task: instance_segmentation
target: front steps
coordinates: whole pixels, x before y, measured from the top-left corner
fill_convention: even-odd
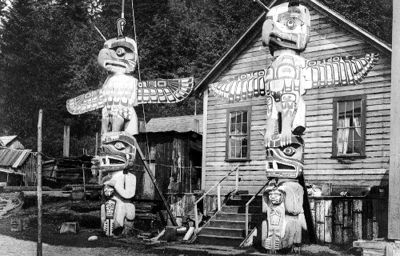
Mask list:
[[[226,204],[222,206],[221,211],[214,216],[212,218],[206,226],[201,229],[197,236],[196,243],[214,245],[220,245],[238,247],[245,238],[245,205],[252,196],[253,195],[235,195],[233,198],[228,200]],[[249,211],[249,231],[258,223],[262,221],[262,217],[261,196],[259,196],[250,204]]]

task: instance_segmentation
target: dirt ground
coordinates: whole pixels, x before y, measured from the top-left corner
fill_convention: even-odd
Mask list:
[[[46,202],[46,199],[43,206],[42,230],[43,255],[110,255],[110,253],[118,255],[156,255],[151,252],[153,247],[148,245],[138,238],[132,237],[109,238],[102,234],[100,227],[100,206],[99,202],[91,201],[74,202],[69,200],[64,200],[57,202]],[[23,209],[0,218],[0,255],[36,255],[37,227],[37,209],[33,202],[28,201]],[[79,231],[76,235],[71,233],[65,234],[60,234],[59,230],[63,222],[69,221],[77,221],[79,224]],[[11,231],[11,220],[16,218],[25,219],[27,224],[25,230],[18,232]],[[95,241],[88,241],[89,236],[95,236],[99,238]],[[76,208],[83,209],[83,212],[71,210]]]
[[[43,255],[70,255],[89,256],[116,255],[120,256],[131,255],[141,255],[145,256],[162,255],[212,255],[221,254],[222,249],[193,244],[193,245],[174,243],[152,245],[145,242],[136,236],[113,238],[109,238],[102,234],[100,227],[100,222],[99,201],[90,201],[74,202],[69,200],[55,201],[44,201],[43,211],[42,230]],[[23,209],[0,218],[0,256],[7,256],[10,255],[27,256],[36,255],[37,227],[37,209],[35,203],[27,200]],[[341,250],[338,248],[330,248],[326,246],[312,245],[305,245],[301,255],[327,255],[331,256],[348,255],[359,255],[359,251],[355,253],[351,250]],[[80,226],[78,234],[60,234],[59,231],[62,223],[68,221],[77,221]],[[26,230],[18,232],[12,232],[10,223],[13,218],[23,218],[27,220]],[[227,248],[226,255],[243,255],[243,251]],[[244,254],[257,255],[267,255],[254,250]],[[94,235],[98,236],[98,240],[94,241],[88,241],[88,238]]]

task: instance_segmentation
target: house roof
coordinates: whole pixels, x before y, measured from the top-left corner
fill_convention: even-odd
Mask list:
[[[0,145],[4,146],[8,146],[8,144],[15,140],[17,137],[17,135],[12,135],[10,136],[0,136]]]
[[[5,167],[14,168],[16,169],[23,165],[28,158],[31,152],[31,150],[17,150],[5,148],[0,148],[0,167]]]
[[[253,23],[236,42],[216,63],[208,74],[199,82],[195,88],[196,93],[199,94],[203,92],[207,87],[211,83],[222,74],[223,71],[238,57],[241,52],[247,48],[251,43],[261,32],[262,26],[264,22],[266,13],[264,11]],[[391,46],[385,42],[358,26],[335,11],[334,11],[317,0],[310,0],[301,2],[306,5],[307,5],[317,11],[328,16],[335,22],[341,25],[349,31],[359,35],[374,46],[379,49],[390,54],[392,50]],[[274,1],[274,5],[281,3],[283,1]]]
[[[194,132],[202,134],[202,115],[189,115],[185,116],[168,117],[156,118],[152,118],[146,125],[146,133],[153,132],[151,133],[160,132],[170,132],[172,131],[181,133],[188,132]]]

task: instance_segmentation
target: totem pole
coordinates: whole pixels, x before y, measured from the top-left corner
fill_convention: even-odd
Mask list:
[[[316,87],[348,85],[359,83],[377,61],[378,56],[374,54],[368,54],[361,58],[347,57],[335,57],[318,61],[308,61],[299,54],[304,51],[309,40],[310,24],[310,17],[309,10],[297,1],[290,1],[271,8],[267,14],[262,30],[262,39],[264,46],[268,46],[273,59],[271,65],[265,69],[236,76],[220,82],[210,84],[210,90],[216,95],[224,98],[228,98],[230,102],[239,101],[255,97],[264,96],[267,110],[264,138],[264,143],[266,150],[266,174],[268,178],[268,184],[263,196],[263,212],[267,215],[262,224],[261,236],[263,247],[271,251],[286,249],[291,249],[297,244],[301,244],[301,230],[306,228],[303,209],[303,196],[306,190],[299,182],[303,172],[303,152],[304,144],[302,136],[306,128],[305,119],[306,106],[302,96],[311,88]]]
[[[138,119],[134,107],[139,104],[156,103],[176,103],[188,97],[192,90],[194,85],[192,76],[188,78],[144,81],[138,81],[133,75],[138,59],[137,43],[131,38],[123,36],[123,28],[126,19],[120,18],[117,22],[118,37],[107,40],[98,55],[98,64],[108,72],[108,76],[101,89],[89,92],[67,101],[66,105],[69,112],[76,115],[102,108],[102,142],[99,155],[93,159],[93,171],[108,175],[102,179],[104,197],[107,199],[101,207],[101,217],[103,229],[107,236],[117,235],[128,232],[132,228],[135,215],[135,207],[132,202],[136,188],[136,178],[132,171],[136,153],[140,149],[136,148],[137,143],[133,136],[138,134]]]

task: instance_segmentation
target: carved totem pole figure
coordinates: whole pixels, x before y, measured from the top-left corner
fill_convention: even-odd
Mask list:
[[[304,190],[298,181],[298,177],[302,175],[303,167],[303,153],[304,143],[302,137],[306,127],[305,120],[306,105],[302,97],[309,88],[317,87],[358,84],[378,59],[377,55],[371,54],[361,58],[345,57],[335,57],[320,61],[309,61],[299,55],[306,47],[309,40],[310,24],[310,17],[309,10],[297,1],[291,1],[271,8],[266,17],[262,30],[262,40],[264,45],[269,47],[273,60],[269,68],[236,76],[226,80],[210,84],[210,89],[215,95],[226,98],[231,102],[244,100],[254,97],[265,96],[267,111],[264,139],[266,150],[266,172],[269,180],[275,179],[267,188],[263,197],[263,212],[268,215],[262,226],[262,246],[273,251],[288,248],[292,248],[294,244],[301,242],[301,227],[305,227],[303,211],[303,198]]]
[[[138,104],[157,103],[176,103],[186,98],[192,91],[194,84],[193,77],[186,78],[144,81],[139,82],[133,75],[138,59],[137,43],[131,38],[123,36],[122,31],[126,20],[122,18],[117,20],[118,36],[106,41],[103,48],[98,55],[98,62],[109,74],[101,89],[89,92],[67,101],[67,108],[70,113],[76,115],[102,108],[102,142],[100,154],[93,159],[93,170],[108,174],[102,182],[104,186],[103,192],[106,200],[101,209],[101,217],[103,229],[108,236],[117,235],[132,228],[135,215],[135,207],[132,203],[136,187],[136,176],[131,173],[136,153],[133,135],[138,134],[138,119],[134,109]]]
[[[96,156],[93,161],[96,168],[104,170],[109,174],[103,178],[103,193],[106,200],[101,206],[101,219],[103,230],[107,236],[118,235],[123,232],[127,233],[132,229],[135,216],[135,207],[131,200],[135,195],[136,185],[136,176],[128,171],[132,168],[136,153],[136,149],[131,136],[125,133],[115,133],[107,135],[108,140],[103,143],[100,150],[100,156]]]
[[[118,19],[117,24],[118,32],[118,36],[106,41],[103,48],[98,55],[98,62],[100,66],[106,70],[109,74],[101,89],[89,92],[72,99],[67,100],[67,109],[71,114],[76,115],[102,108],[102,134],[104,137],[107,132],[114,132],[125,131],[132,135],[138,134],[138,120],[134,107],[139,104],[162,103],[176,103],[181,101],[188,97],[192,90],[194,85],[193,77],[174,79],[163,79],[144,81],[139,81],[133,76],[138,58],[137,44],[133,39],[123,36],[122,31],[125,19]]]

